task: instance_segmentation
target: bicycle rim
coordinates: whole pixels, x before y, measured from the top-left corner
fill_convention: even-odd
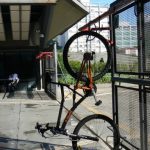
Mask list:
[[[97,80],[103,77],[107,72],[110,67],[111,61],[111,53],[110,48],[107,41],[104,37],[99,34],[95,32],[89,31],[81,31],[83,32],[79,32],[71,37],[67,42],[64,48],[63,55],[63,57],[64,65],[69,74],[73,76],[76,80],[78,77],[78,75],[83,58],[84,53],[87,52],[95,52],[95,55],[93,56],[93,60],[91,60],[92,68],[92,76],[94,80]],[[85,73],[87,72],[85,71],[84,71]]]
[[[102,115],[93,115],[89,116],[80,121],[78,125],[76,127],[73,134],[78,135],[84,135],[93,137],[97,137],[99,140],[98,142],[96,141],[89,140],[85,139],[81,139],[72,141],[72,145],[74,150],[81,150],[79,149],[86,150],[118,150],[119,148],[120,139],[119,132],[116,126],[111,119],[106,116]]]

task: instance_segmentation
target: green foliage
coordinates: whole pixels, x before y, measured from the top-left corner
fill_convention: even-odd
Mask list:
[[[62,52],[58,52],[58,63],[59,61],[58,69],[58,73],[61,74],[62,74],[60,78],[59,76],[59,81],[64,83],[73,84],[75,83],[75,79],[70,75],[68,73],[64,66],[63,61]],[[129,64],[117,64],[117,70],[125,72],[128,71],[132,72],[136,72],[138,67],[138,65],[135,61],[135,63]],[[92,72],[99,72],[104,68],[105,64],[104,62],[97,62],[93,64],[92,65]],[[111,75],[112,74],[108,73],[105,75],[100,79],[95,82],[97,83],[110,83],[111,81]],[[75,70],[79,70],[81,63],[80,61],[70,60],[70,64],[74,71]],[[136,77],[132,77],[130,78],[134,78]]]
[[[112,74],[108,73],[106,74],[100,79],[95,82],[97,83],[110,83],[111,81],[111,75]]]
[[[62,76],[58,76],[58,81],[62,83],[73,84],[75,83],[75,79],[69,74],[68,73],[66,69],[65,68],[63,61],[62,52],[59,52],[58,55],[58,71],[59,75],[62,74],[60,75]]]
[[[70,75],[69,74],[65,68],[63,62],[62,52],[59,52],[58,55],[58,63],[59,61],[58,69],[58,73],[63,75],[59,76],[59,79],[58,80],[63,83],[73,84],[75,83],[75,79]],[[96,62],[98,63],[94,63],[92,66],[92,72],[98,72],[102,70],[104,68],[105,64],[104,62]],[[70,60],[70,62],[69,62],[71,66],[73,69],[74,70],[79,70],[81,63],[80,61]],[[111,82],[111,76],[110,74],[106,74],[103,78],[95,82],[100,83],[106,83]]]
[[[92,64],[92,72],[99,72],[104,68],[105,64],[106,63],[101,62],[97,62],[97,63]],[[81,62],[80,61],[70,60],[69,63],[72,69],[75,70],[79,71],[79,70],[81,66]]]
[[[58,73],[60,74],[64,73],[65,75],[67,72],[64,66],[63,61],[62,52],[59,52],[57,58],[58,56],[58,67],[57,65],[58,69]]]
[[[58,78],[59,82],[64,83],[71,84],[75,84],[76,80],[70,75],[68,74],[64,74],[66,75],[63,75]],[[95,82],[96,84],[99,83],[110,83],[111,81],[111,74],[109,73],[105,75],[101,78],[103,79],[100,79]]]
[[[69,61],[69,63],[73,70],[79,70],[79,69],[81,66],[81,62],[80,61],[76,61],[73,60]]]
[[[104,62],[96,62],[98,63],[94,63],[92,66],[92,72],[99,72],[104,68],[105,64]]]
[[[138,68],[138,63],[136,62],[133,63],[131,64],[132,63],[128,64],[117,64],[117,70],[125,72],[137,72]]]
[[[70,75],[68,74],[64,74],[66,75],[63,75],[60,77],[58,79],[59,82],[64,83],[71,84],[71,85],[75,83],[75,79]]]
[[[125,64],[118,64],[117,66],[118,70],[124,71],[127,70],[127,65]]]

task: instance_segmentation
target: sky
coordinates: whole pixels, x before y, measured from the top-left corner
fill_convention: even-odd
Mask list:
[[[104,4],[109,4],[115,1],[116,0],[90,0],[92,4],[93,3],[97,3]]]

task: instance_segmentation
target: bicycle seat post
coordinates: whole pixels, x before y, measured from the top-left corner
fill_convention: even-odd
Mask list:
[[[83,60],[85,61],[92,60],[92,56],[93,56],[90,52],[86,52],[85,54],[84,52]]]

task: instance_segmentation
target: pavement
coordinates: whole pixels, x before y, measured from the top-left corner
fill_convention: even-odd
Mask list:
[[[0,101],[1,99],[0,106],[0,150],[72,150],[71,145],[71,141],[68,137],[61,135],[53,136],[52,134],[48,134],[48,138],[44,138],[35,130],[35,126],[37,122],[41,123],[45,123],[50,122],[50,124],[54,125],[56,124],[60,103],[60,94],[57,95],[57,101],[50,98],[43,92],[35,92],[33,93],[15,93],[13,97],[9,98],[6,97],[2,99],[4,93],[0,93]],[[79,120],[90,114],[97,113],[101,113],[106,115],[110,117],[112,116],[111,101],[111,84],[102,84],[98,86],[98,90],[96,94],[97,98],[102,100],[102,104],[99,106],[95,106],[93,97],[88,98],[76,109],[73,117],[69,120],[67,128],[70,133],[72,133]],[[72,107],[72,101],[71,99],[72,95],[69,90],[65,89],[65,96],[66,98],[62,116],[62,120],[66,114],[69,108]]]

